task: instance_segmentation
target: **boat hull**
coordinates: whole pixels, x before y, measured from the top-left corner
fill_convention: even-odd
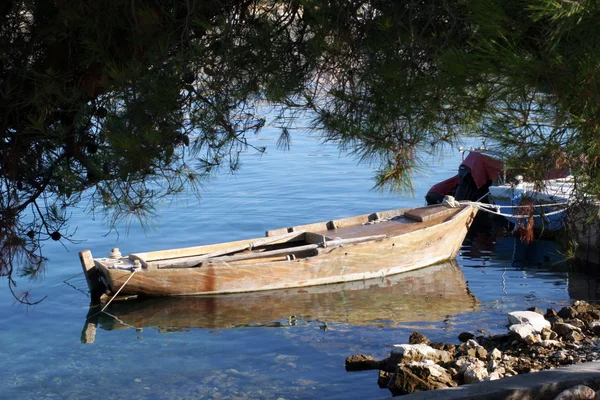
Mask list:
[[[286,319],[296,320],[300,319],[391,327],[402,326],[402,322],[429,321],[439,321],[450,315],[472,311],[477,307],[478,301],[469,291],[461,270],[454,259],[419,270],[378,279],[312,287],[227,295],[145,298],[124,302],[112,302],[104,313],[98,315],[100,327],[107,330],[115,330],[131,328],[161,327],[166,331],[172,331],[178,328],[227,328],[274,324]],[[96,309],[90,310],[93,315]]]
[[[523,213],[520,209],[515,207],[521,206],[522,199],[530,199],[534,201],[534,214],[542,216],[534,218],[534,228],[537,232],[546,231],[556,231],[564,229],[567,215],[566,210],[556,213],[558,207],[553,204],[564,203],[569,198],[544,195],[519,188],[515,188],[508,186],[493,186],[489,188],[491,202],[500,208],[500,211],[509,222],[516,225],[520,223],[526,224],[526,218],[515,218],[506,214],[513,214],[517,215]]]
[[[414,270],[438,263],[455,257],[477,211],[475,207],[467,206],[436,223],[430,222],[413,225],[405,232],[380,239],[334,247],[322,246],[304,253],[300,257],[276,256],[268,258],[215,262],[209,261],[193,268],[163,268],[131,270],[109,268],[105,262],[95,260],[95,265],[110,294],[118,293],[124,295],[171,296],[239,293],[319,285],[370,279]],[[362,227],[357,224],[356,228],[350,227],[345,230],[337,228],[310,234],[335,236]],[[386,229],[384,223],[371,229]],[[250,239],[257,242],[262,239]]]

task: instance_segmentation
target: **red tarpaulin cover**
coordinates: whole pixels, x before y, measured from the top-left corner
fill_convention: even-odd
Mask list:
[[[436,193],[443,196],[447,195],[451,190],[455,188],[458,183],[458,174],[453,177],[438,183],[431,187],[428,193]]]
[[[503,168],[503,163],[499,160],[482,154],[477,152],[470,152],[462,163],[464,165],[471,169],[471,174],[477,187],[480,188],[489,180],[498,179]]]

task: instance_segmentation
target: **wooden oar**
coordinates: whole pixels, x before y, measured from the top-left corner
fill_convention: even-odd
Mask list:
[[[311,244],[307,245],[299,246],[294,247],[274,250],[261,252],[242,254],[238,255],[217,257],[206,261],[207,262],[216,262],[214,263],[223,262],[229,262],[247,260],[259,258],[265,258],[280,255],[288,255],[302,252],[310,250],[316,249],[321,246],[318,244]]]
[[[305,232],[303,230],[276,236],[268,237],[251,242],[201,255],[197,256],[160,260],[149,262],[145,262],[145,268],[187,268],[196,266],[202,262],[212,258],[246,250],[251,250],[254,248],[299,236]],[[129,258],[136,257],[133,253]]]
[[[213,257],[198,265],[190,265],[185,267],[181,264],[171,265],[167,268],[181,268],[199,266],[205,265],[207,261],[216,263],[221,262],[230,262],[272,257],[280,255],[290,255],[317,249],[320,248],[334,248],[349,244],[354,244],[369,241],[385,239],[388,236],[383,234],[381,235],[377,235],[354,238],[330,240],[319,244],[311,244],[274,250],[243,254],[228,256]]]
[[[325,241],[323,247],[337,247],[349,244],[359,243],[368,241],[385,239],[388,236],[384,234],[379,234],[381,235],[366,236],[354,238],[340,239],[336,239]]]

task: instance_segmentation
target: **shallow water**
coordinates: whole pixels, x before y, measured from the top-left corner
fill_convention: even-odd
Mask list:
[[[486,333],[505,332],[506,312],[531,306],[560,308],[575,298],[598,300],[596,278],[573,274],[555,264],[561,259],[552,243],[540,241],[528,247],[511,237],[503,237],[498,233],[505,221],[479,218],[462,248],[455,265],[447,264],[388,281],[371,281],[313,290],[308,293],[271,293],[210,299],[164,300],[120,305],[109,310],[114,317],[102,314],[95,337],[87,337],[88,345],[81,342],[89,311],[86,282],[81,275],[77,252],[88,247],[96,255],[105,255],[115,246],[125,253],[179,247],[259,236],[268,229],[401,207],[422,205],[425,192],[433,184],[454,174],[461,158],[459,153],[451,151],[433,160],[415,180],[415,198],[407,198],[371,191],[373,170],[308,137],[296,136],[288,153],[275,150],[276,134],[267,132],[260,140],[270,150],[261,157],[247,153],[240,175],[222,175],[207,183],[200,201],[191,196],[161,207],[152,229],[145,231],[136,225],[108,234],[105,223],[77,210],[72,222],[80,227],[76,237],[87,240],[80,244],[47,244],[45,253],[50,259],[46,276],[41,282],[18,281],[20,289],[32,289],[33,296],[49,296],[39,305],[28,309],[14,304],[6,288],[0,289],[0,360],[0,397],[24,399],[185,399],[208,398],[236,399],[387,398],[389,393],[376,387],[377,371],[346,373],[343,366],[346,356],[361,352],[383,359],[394,343],[405,343],[413,330],[419,330],[433,340],[456,342],[460,331],[481,329]]]

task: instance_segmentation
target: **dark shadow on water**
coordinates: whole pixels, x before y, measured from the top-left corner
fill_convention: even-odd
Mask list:
[[[478,214],[466,238],[461,251],[461,257],[474,261],[470,267],[475,268],[490,268],[490,262],[497,266],[514,270],[525,271],[532,276],[538,274],[561,274],[566,278],[569,297],[573,300],[584,300],[591,303],[600,304],[600,266],[595,264],[578,262],[569,262],[565,257],[560,245],[557,241],[545,239],[537,239],[529,244],[524,243],[517,237],[511,234],[512,225],[503,218],[487,214]]]
[[[521,241],[519,237],[512,233],[512,224],[502,217],[480,212],[476,218],[464,241],[461,253],[464,257],[475,260],[480,259],[484,261],[493,258],[496,263],[506,263],[515,268],[546,268],[554,270],[567,270],[568,266],[557,242],[546,239],[537,239],[528,244]]]

